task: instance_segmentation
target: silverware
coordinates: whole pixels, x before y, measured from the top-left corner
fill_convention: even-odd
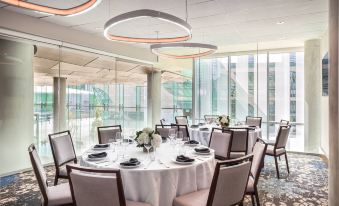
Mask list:
[[[158,160],[159,164],[163,165],[167,168],[171,168],[159,159]]]

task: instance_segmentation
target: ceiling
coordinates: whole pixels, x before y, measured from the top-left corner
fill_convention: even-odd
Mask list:
[[[327,0],[188,0],[188,21],[192,28],[193,35],[192,42],[209,43],[216,44],[219,48],[218,52],[226,51],[230,46],[257,43],[264,45],[266,42],[270,42],[270,47],[302,46],[305,40],[313,38],[318,38],[327,30],[328,8]],[[185,19],[186,15],[185,8],[185,0],[135,0],[131,1],[121,0],[103,0],[99,6],[85,14],[72,17],[51,16],[0,4],[1,9],[10,10],[38,18],[42,21],[46,21],[58,24],[95,35],[103,36],[103,25],[110,18],[128,11],[140,9],[151,9],[163,11]],[[156,31],[159,31],[159,37],[182,34],[180,30],[169,24],[148,18],[149,19],[140,19],[122,24],[110,31],[115,34],[124,34],[137,36],[156,36]],[[29,0],[32,2],[62,8],[70,7],[86,1],[87,0],[75,0],[71,1],[67,0]],[[149,47],[147,44],[136,44],[136,46]],[[282,24],[277,24],[277,22],[285,22]]]
[[[37,46],[37,51],[33,58],[34,77],[35,85],[53,85],[53,77],[63,77],[67,78],[67,83],[72,85],[88,83],[86,84],[111,83],[119,83],[139,85],[144,85],[147,81],[147,73],[151,72],[152,69],[143,65],[119,59],[71,49],[65,48],[58,49],[57,47]],[[163,81],[183,81],[182,77],[176,74],[166,72],[162,74],[163,77]]]

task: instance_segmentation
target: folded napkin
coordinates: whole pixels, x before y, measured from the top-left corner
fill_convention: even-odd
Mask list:
[[[189,127],[194,128],[199,128],[199,125],[192,125]]]
[[[111,145],[107,144],[98,144],[93,147],[95,148],[107,148]]]
[[[186,141],[185,144],[199,144],[199,142],[195,140],[188,140],[190,141]]]
[[[198,129],[201,131],[209,131],[209,128],[205,127],[203,128]]]
[[[201,153],[210,153],[210,149],[206,147],[198,147],[200,148],[195,148],[195,151]]]
[[[96,153],[90,154],[89,153],[88,158],[102,158],[107,156],[107,153],[105,152],[100,152],[102,153]]]
[[[187,157],[183,155],[179,155],[181,156],[177,156],[176,161],[179,162],[193,162],[194,160],[194,159]]]
[[[140,164],[140,161],[136,158],[131,158],[127,161],[119,163],[121,164],[119,165],[126,166],[136,166]]]

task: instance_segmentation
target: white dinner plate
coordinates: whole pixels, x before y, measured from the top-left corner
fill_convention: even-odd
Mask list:
[[[105,148],[95,148],[93,145],[92,150],[103,151],[101,150],[106,150],[110,148],[110,146]]]
[[[192,162],[179,162],[175,160],[177,159],[172,159],[173,162],[177,164],[184,165],[189,165],[194,163],[195,161],[195,160]]]
[[[211,153],[211,151],[207,152],[209,153],[203,152],[198,152],[194,150],[195,153],[199,155],[210,155]]]
[[[119,164],[120,167],[126,169],[130,169],[137,168],[141,166],[141,162],[139,165],[135,165],[131,166],[121,165]]]
[[[106,157],[92,158],[88,158],[87,156],[87,160],[90,161],[100,161],[106,159]]]

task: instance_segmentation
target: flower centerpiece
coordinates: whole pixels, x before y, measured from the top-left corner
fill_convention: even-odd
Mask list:
[[[143,147],[145,152],[145,145],[150,145],[153,147],[149,150],[153,151],[156,148],[160,147],[160,145],[162,141],[162,137],[158,134],[156,134],[152,128],[145,128],[141,131],[136,132],[136,136],[135,140],[137,143],[137,147]]]
[[[222,127],[228,127],[230,122],[230,120],[229,116],[223,115],[222,115],[218,117],[217,120],[218,124]]]

